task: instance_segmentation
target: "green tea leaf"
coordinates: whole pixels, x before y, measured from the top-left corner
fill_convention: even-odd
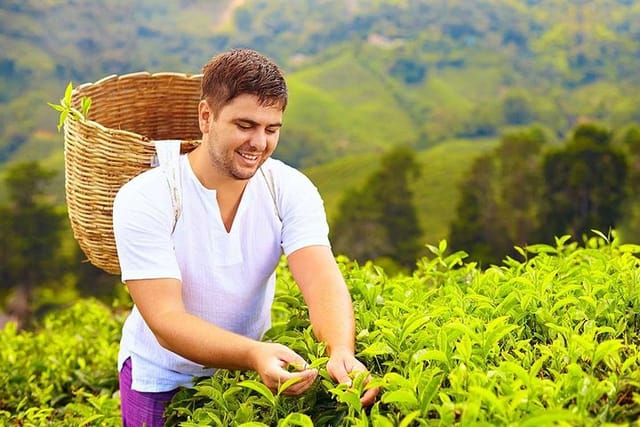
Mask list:
[[[54,109],[55,110],[61,112],[65,110],[65,109],[62,105],[54,104],[47,102],[47,105]]]
[[[417,362],[430,361],[436,361],[448,364],[449,361],[447,355],[443,352],[439,350],[431,350],[421,349],[413,355],[413,359]]]
[[[384,380],[385,384],[387,384],[386,388],[412,388],[412,383],[405,376],[401,375],[396,372],[390,372],[384,375]]]
[[[382,403],[400,403],[408,406],[412,408],[418,406],[418,402],[414,392],[410,390],[405,389],[401,389],[384,393],[381,398]]]
[[[600,231],[596,229],[591,229],[591,233],[592,232],[603,239],[604,241],[608,243],[610,241],[610,237],[605,235]]]
[[[381,355],[385,354],[389,354],[393,353],[393,349],[384,341],[376,341],[367,347],[359,353],[360,356],[367,357],[372,357]]]
[[[60,115],[59,120],[58,127],[57,125],[57,130],[60,131],[65,121],[68,116],[69,112],[69,110],[63,110]]]
[[[283,383],[278,388],[277,394],[281,394],[293,385],[301,381],[303,379],[300,377],[293,377],[295,378],[291,378]]]
[[[295,412],[290,414],[286,417],[278,422],[278,427],[287,427],[291,426],[308,427],[314,427],[313,420],[307,415],[299,412]]]
[[[548,253],[553,254],[557,253],[557,249],[549,245],[545,244],[534,244],[532,245],[528,245],[526,246],[526,250],[530,253],[538,254],[543,253]]]
[[[427,323],[428,319],[426,316],[421,313],[416,313],[413,320],[410,316],[403,326],[402,331],[401,338],[400,336],[401,341],[405,341],[409,335],[411,335],[413,332]]]
[[[580,416],[568,410],[560,409],[548,409],[529,416],[519,421],[518,426],[521,427],[535,427],[557,425],[558,422],[563,421],[573,421],[580,422]]]
[[[413,421],[420,415],[420,411],[413,411],[406,415],[398,425],[398,427],[409,427],[411,426]]]
[[[70,105],[70,102],[72,98],[72,94],[73,88],[72,82],[69,82],[65,90],[64,100],[66,103],[66,105]]]
[[[245,380],[238,383],[237,385],[241,387],[247,388],[254,391],[258,393],[264,397],[273,405],[275,405],[275,397],[271,390],[262,383],[254,380]]]
[[[89,112],[89,110],[92,104],[92,102],[91,98],[87,97],[83,97],[81,101],[81,109],[83,117],[87,117]]]
[[[609,357],[619,357],[618,352],[623,346],[622,342],[616,338],[611,340],[607,340],[599,343],[595,351],[592,363],[594,367],[600,362]]]
[[[47,105],[60,113],[57,128],[58,132],[60,132],[67,118],[71,115],[71,118],[78,120],[84,120],[88,114],[92,101],[89,97],[82,97],[81,102],[81,112],[72,106],[73,87],[72,82],[69,82],[65,90],[65,94],[63,98],[61,98],[59,104],[53,104],[48,102]]]
[[[99,420],[105,417],[101,414],[94,414],[94,415],[87,418],[82,421],[82,425],[93,425],[95,421]]]
[[[634,254],[639,253],[640,253],[640,245],[636,244],[624,244],[620,245],[619,250],[624,253]]]
[[[558,301],[551,309],[551,313],[555,313],[559,311],[566,312],[567,305],[568,306],[572,306],[576,305],[579,306],[580,304],[578,298],[574,297],[567,297]]]
[[[356,390],[349,388],[344,384],[339,384],[339,385],[329,390],[331,393],[335,395],[338,401],[344,403],[351,408],[355,409],[359,412],[362,408],[362,404],[360,401],[360,397]]]

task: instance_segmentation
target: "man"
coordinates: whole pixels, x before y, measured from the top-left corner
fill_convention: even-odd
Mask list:
[[[286,256],[291,271],[309,309],[310,320],[317,338],[326,343],[330,359],[326,368],[337,382],[348,382],[352,372],[367,370],[354,356],[354,319],[351,298],[329,245],[326,218],[321,198],[312,183],[298,171],[270,157],[276,148],[288,97],[285,80],[279,68],[263,55],[249,49],[237,49],[216,56],[203,68],[202,97],[197,111],[203,142],[178,162],[182,210],[176,220],[170,187],[160,168],[145,172],[122,187],[114,201],[114,230],[122,274],[135,305],[124,325],[119,356],[123,425],[162,425],[162,411],[179,386],[190,386],[194,377],[213,374],[215,368],[256,370],[265,385],[274,390],[288,379],[299,379],[285,392],[296,396],[309,388],[317,377],[317,369],[308,369],[304,359],[286,346],[259,340],[270,325],[270,312],[275,288],[275,269],[283,252]],[[370,389],[361,398],[364,405],[373,403],[378,390]]]

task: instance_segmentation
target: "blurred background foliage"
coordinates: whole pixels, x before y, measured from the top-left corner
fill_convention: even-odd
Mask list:
[[[60,99],[69,80],[76,85],[110,75],[141,71],[199,73],[202,65],[215,53],[233,47],[252,47],[272,57],[286,71],[291,99],[276,156],[306,171],[323,194],[331,225],[340,230],[357,230],[355,223],[373,219],[366,232],[335,243],[338,250],[356,259],[381,259],[391,271],[413,268],[412,258],[427,245],[449,237],[453,248],[469,251],[473,259],[488,265],[514,253],[513,246],[552,239],[554,235],[568,233],[578,240],[592,228],[617,230],[627,242],[639,240],[640,206],[635,190],[640,178],[640,108],[637,97],[640,82],[640,2],[631,0],[479,0],[473,1],[427,0],[219,0],[136,1],[8,0],[0,3],[0,168],[2,217],[1,288],[6,303],[23,287],[37,289],[38,307],[97,291],[109,299],[121,292],[117,277],[107,276],[84,263],[64,218],[63,140],[56,130],[57,114],[45,104]],[[28,217],[35,224],[21,230]],[[401,211],[385,211],[393,204]]]

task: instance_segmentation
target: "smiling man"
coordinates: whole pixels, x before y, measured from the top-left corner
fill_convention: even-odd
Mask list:
[[[290,268],[308,307],[311,323],[318,339],[326,343],[330,358],[326,368],[336,381],[348,382],[351,371],[368,371],[354,356],[354,319],[351,299],[330,247],[326,217],[318,190],[301,172],[271,157],[277,145],[288,95],[285,80],[279,68],[265,56],[249,49],[237,49],[217,55],[203,68],[202,97],[197,111],[202,138],[201,145],[179,159],[180,216],[175,220],[171,191],[159,167],[141,174],[122,187],[114,201],[114,230],[122,275],[135,305],[124,326],[118,360],[123,426],[162,426],[164,407],[181,386],[191,387],[193,378],[212,374],[215,369],[256,370],[265,385],[274,390],[289,379],[299,378],[286,392],[295,395],[307,390],[317,377],[316,369],[307,369],[305,359],[283,345],[261,341],[262,334],[270,327],[276,268],[282,253],[287,257]],[[374,401],[378,390],[370,389],[360,398],[366,406]]]

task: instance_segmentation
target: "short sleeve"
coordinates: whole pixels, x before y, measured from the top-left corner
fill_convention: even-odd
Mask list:
[[[168,278],[182,279],[176,258],[172,240],[172,234],[174,217],[168,187],[162,180],[162,176],[157,169],[143,173],[123,186],[115,197],[113,209],[113,226],[116,245],[121,271],[122,281],[141,279]]]
[[[273,174],[276,178],[276,192],[282,218],[282,245],[284,254],[288,256],[295,251],[304,247],[317,245],[330,246],[328,235],[329,230],[322,198],[316,186],[301,172],[280,162],[277,162],[277,172]]]

